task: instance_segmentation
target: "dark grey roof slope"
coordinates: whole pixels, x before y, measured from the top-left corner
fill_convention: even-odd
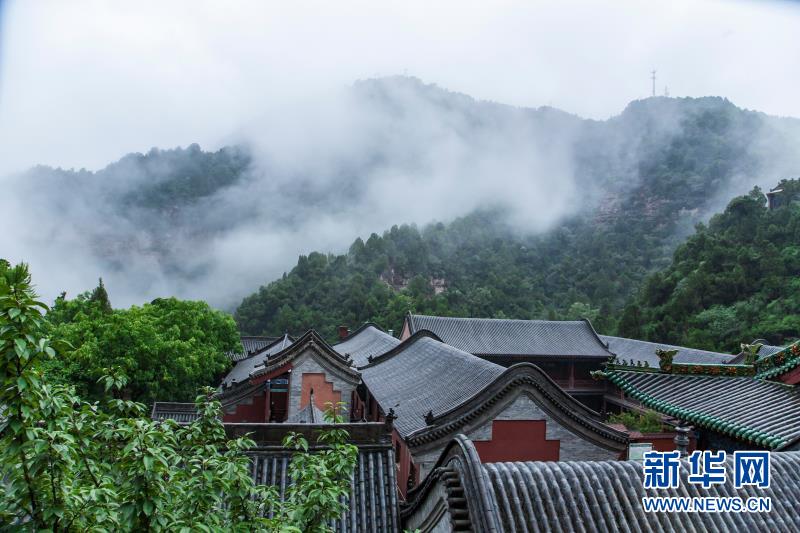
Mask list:
[[[603,335],[599,335],[601,339],[608,344],[608,349],[621,359],[632,360],[634,364],[639,361],[646,362],[652,367],[659,367],[659,360],[654,351],[659,348],[670,350],[679,350],[674,359],[675,363],[690,363],[715,364],[731,362],[734,356],[715,352],[638,340]]]
[[[236,384],[240,384],[248,381],[251,372],[253,372],[257,366],[263,365],[266,360],[271,356],[280,352],[292,345],[292,340],[288,334],[274,339],[273,342],[263,347],[259,351],[252,353],[249,357],[239,360],[222,381],[221,388],[226,388]]]
[[[166,402],[154,402],[151,414],[152,420],[165,420],[170,419],[180,423],[190,423],[200,418],[194,403]]]
[[[605,347],[588,321],[557,321],[438,317],[421,315],[408,315],[407,320],[411,334],[424,329],[434,333],[444,342],[461,350],[478,355],[544,356],[595,357],[607,358],[611,355]]]
[[[617,386],[628,396],[655,410],[687,421],[701,427],[729,435],[735,438],[770,448],[781,448],[789,445],[800,437],[800,395],[797,388],[780,383],[749,377],[734,377],[677,375],[655,372],[615,371],[605,372],[605,377]]]
[[[369,358],[382,354],[398,345],[400,340],[387,333],[372,323],[366,323],[339,343],[332,346],[336,351],[345,357],[349,355],[352,359],[355,366],[360,367],[369,363]]]
[[[797,511],[796,495],[800,489],[800,452],[785,452],[771,455],[771,487],[764,489],[747,486],[741,489],[733,488],[732,456],[726,464],[727,482],[707,489],[688,482],[689,468],[687,460],[681,462],[679,487],[674,489],[643,489],[643,464],[631,461],[524,462],[480,464],[474,445],[462,434],[445,450],[436,467],[419,488],[409,494],[409,503],[401,511],[403,526],[409,529],[430,521],[432,505],[445,488],[458,487],[460,497],[445,500],[452,528],[456,519],[461,528],[478,532],[517,532],[540,531],[579,532],[593,531],[606,532],[629,531],[655,532],[796,531],[800,530],[800,515]],[[640,500],[645,496],[694,497],[771,497],[772,511],[761,513],[646,513]]]
[[[241,336],[240,340],[244,351],[241,353],[229,353],[227,354],[230,359],[234,361],[238,361],[246,358],[262,349],[280,339],[282,337],[264,336]]]
[[[362,533],[366,532],[395,533],[400,531],[397,490],[396,467],[391,439],[391,427],[381,423],[357,423],[353,424],[338,424],[337,428],[347,430],[350,442],[359,448],[358,460],[350,483],[350,494],[346,497],[348,509],[340,518],[329,525],[337,533]],[[330,425],[275,423],[271,424],[225,424],[229,438],[247,435],[256,442],[256,448],[250,452],[253,461],[251,471],[256,483],[277,486],[279,499],[285,499],[290,482],[288,473],[292,452],[282,447],[281,442],[289,432],[302,433],[309,443],[312,454],[319,449],[315,441],[320,430],[330,429]]]
[[[384,410],[394,409],[397,419],[394,424],[403,436],[426,427],[425,416],[429,411],[434,415],[443,413],[459,405],[480,391],[504,372],[505,368],[443,343],[423,332],[419,332],[362,369],[362,378],[368,389]]]

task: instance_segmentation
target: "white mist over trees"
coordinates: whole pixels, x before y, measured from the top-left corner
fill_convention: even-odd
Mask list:
[[[757,184],[768,187],[782,177],[797,173],[800,121],[745,111],[720,98],[692,99],[656,98],[633,102],[623,113],[605,121],[586,120],[552,108],[527,109],[480,101],[405,76],[364,81],[315,101],[267,114],[232,137],[232,147],[211,153],[197,147],[132,154],[96,173],[36,168],[8,182],[1,206],[11,220],[29,218],[37,222],[0,235],[0,248],[11,261],[29,260],[46,296],[84,291],[102,275],[115,305],[126,305],[166,295],[205,299],[220,307],[231,308],[254,289],[292,267],[298,254],[314,250],[341,252],[355,239],[400,223],[446,222],[481,209],[495,209],[519,234],[539,234],[576,217],[591,223],[630,212],[667,215],[679,237],[730,199]]]

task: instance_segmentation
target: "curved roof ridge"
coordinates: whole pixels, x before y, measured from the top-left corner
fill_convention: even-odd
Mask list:
[[[426,499],[438,478],[446,471],[451,471],[457,474],[469,505],[469,518],[474,530],[498,533],[503,531],[497,512],[497,503],[490,479],[482,464],[478,453],[473,443],[466,435],[459,433],[452,438],[442,452],[428,475],[420,485],[409,491],[407,498],[408,503],[401,511],[401,516],[406,517],[412,514]]]
[[[603,346],[610,352],[608,343],[603,341],[603,340],[597,332],[589,319],[584,317],[581,320],[586,323],[592,333],[599,343]]]
[[[287,347],[266,360],[264,365],[252,371],[249,376],[251,379],[269,372],[289,362],[307,347],[315,348],[318,353],[323,354],[333,362],[339,368],[352,376],[358,376],[359,374],[355,369],[350,366],[350,361],[340,354],[317,333],[314,329],[311,329]]]
[[[489,409],[499,399],[509,394],[514,388],[527,384],[535,386],[555,409],[544,407],[545,411],[550,412],[558,419],[570,419],[591,432],[616,443],[628,443],[628,435],[602,423],[600,414],[585,406],[565,391],[539,367],[533,363],[523,362],[511,366],[493,380],[458,404],[443,412],[434,414],[428,425],[410,434],[409,439],[422,442],[438,439],[465,424],[477,415]]]

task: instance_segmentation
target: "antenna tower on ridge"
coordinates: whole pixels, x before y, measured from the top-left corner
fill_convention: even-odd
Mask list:
[[[656,70],[652,70],[651,72],[652,88],[652,96],[655,97],[656,95]]]

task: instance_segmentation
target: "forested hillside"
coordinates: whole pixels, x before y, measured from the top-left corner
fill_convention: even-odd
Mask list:
[[[796,201],[786,202],[779,208],[768,210],[766,196],[756,188],[748,195],[733,199],[723,213],[713,217],[707,225],[699,225],[696,233],[677,249],[670,266],[648,278],[636,300],[626,308],[620,327],[621,335],[712,349],[736,350],[740,343],[762,338],[775,345],[782,345],[796,339],[800,330],[800,206]],[[782,181],[783,199],[800,198],[800,180]]]
[[[369,319],[390,328],[398,328],[406,310],[447,315],[528,318],[590,318],[601,332],[614,333],[624,304],[635,294],[648,274],[666,267],[675,248],[702,221],[726,204],[734,191],[766,180],[760,173],[789,149],[777,123],[758,113],[743,111],[722,98],[687,99],[656,98],[632,103],[620,116],[605,122],[585,122],[575,139],[576,169],[582,188],[574,197],[576,209],[548,232],[534,233],[521,230],[504,209],[484,209],[449,223],[399,227],[355,241],[345,255],[314,253],[301,257],[296,268],[244,300],[235,314],[241,330],[251,333],[299,332],[313,325],[331,336],[337,324],[357,325]],[[769,130],[771,142],[763,147],[764,130]]]
[[[601,322],[623,307],[648,274],[667,266],[672,253],[692,228],[754,185],[769,186],[800,168],[800,122],[741,109],[723,98],[650,98],[631,102],[620,114],[603,121],[588,120],[551,108],[528,109],[481,101],[404,76],[356,82],[335,110],[297,110],[297,121],[259,125],[261,135],[243,136],[241,144],[208,153],[197,146],[129,155],[97,172],[38,167],[5,182],[0,207],[9,216],[37,220],[21,230],[0,235],[0,245],[9,259],[29,261],[50,300],[66,289],[72,297],[103,276],[117,305],[128,306],[167,296],[204,301],[231,311],[261,284],[266,287],[243,302],[236,316],[247,333],[298,331],[309,325],[354,324],[372,318],[395,328],[409,303],[386,305],[406,297],[418,311],[530,317],[598,315],[603,329],[611,332],[615,324]]]

